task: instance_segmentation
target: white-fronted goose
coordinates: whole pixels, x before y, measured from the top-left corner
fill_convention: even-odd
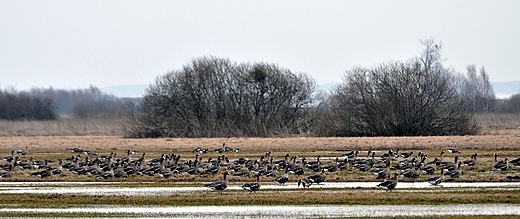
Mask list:
[[[298,186],[299,188],[301,184],[303,189],[307,189],[311,187],[310,186],[314,183],[308,178],[307,177],[300,179],[298,182]]]
[[[228,176],[229,174],[230,173],[226,171],[223,175],[223,180],[219,180],[208,184],[205,184],[204,186],[214,190],[217,190],[218,194],[221,194],[221,191],[226,189],[228,186],[227,174]]]
[[[247,183],[242,186],[242,188],[250,192],[254,192],[255,193],[259,190],[261,186],[260,179],[260,174],[258,174],[256,178],[256,182]]]
[[[477,163],[477,153],[474,154],[470,157],[472,158],[468,160],[464,160],[462,163],[463,166],[475,166]]]
[[[435,176],[427,180],[426,181],[432,185],[438,185],[444,181],[444,169],[441,169],[441,174],[439,176]]]
[[[376,186],[384,190],[388,191],[392,191],[397,185],[398,181],[397,179],[398,173],[395,173],[393,177],[392,178],[388,178],[384,181]]]
[[[289,179],[288,176],[288,174],[283,174],[285,175],[280,176],[275,179],[276,182],[280,184],[285,185],[286,181],[287,183]]]

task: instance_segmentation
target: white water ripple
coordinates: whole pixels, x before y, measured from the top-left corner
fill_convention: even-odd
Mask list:
[[[124,206],[72,208],[61,209],[47,208],[20,208],[8,209],[0,208],[0,212],[23,213],[31,213],[35,214],[42,213],[96,213],[101,214],[116,213],[130,216],[153,217],[166,217],[170,218],[174,217],[191,218],[244,218],[314,218],[319,217],[323,218],[342,217],[384,217],[407,216],[450,216],[501,215],[516,215],[520,216],[520,205],[508,204],[456,204],[454,205],[348,205],[323,205],[301,206],[199,206],[177,207],[132,207]]]

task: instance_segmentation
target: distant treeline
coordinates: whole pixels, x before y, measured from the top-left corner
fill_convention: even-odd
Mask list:
[[[0,119],[5,120],[52,120],[56,118],[56,114],[54,110],[55,106],[52,100],[48,98],[42,98],[30,96],[29,94],[25,93],[16,94],[10,93],[4,91],[0,91]]]
[[[101,92],[97,87],[92,86],[86,89],[69,90],[48,88],[33,88],[28,91],[19,92],[15,91],[1,91],[0,108],[0,119],[7,120],[50,120],[55,119],[58,114],[71,115],[78,118],[110,118],[122,116],[124,110],[127,106],[123,100],[113,95]],[[137,100],[131,100],[134,102]]]

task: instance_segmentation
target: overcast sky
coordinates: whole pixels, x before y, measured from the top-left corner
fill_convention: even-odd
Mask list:
[[[101,0],[97,1],[54,1],[0,0],[0,89],[12,87],[18,90],[24,90],[34,87],[74,89],[87,87],[91,85],[100,87],[135,84],[150,84],[157,77],[175,69],[179,69],[194,58],[210,55],[238,62],[261,62],[275,63],[294,72],[306,72],[322,84],[341,81],[343,73],[355,66],[369,67],[393,60],[406,60],[420,54],[422,48],[418,39],[433,38],[442,43],[445,65],[464,73],[467,65],[472,64],[485,67],[492,81],[507,81],[520,80],[520,1],[305,1],[239,1],[132,1],[128,0],[114,1]]]

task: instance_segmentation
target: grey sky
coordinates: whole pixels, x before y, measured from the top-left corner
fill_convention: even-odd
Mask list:
[[[417,40],[431,37],[443,43],[443,55],[446,64],[463,73],[468,63],[485,67],[492,81],[505,81],[520,80],[520,1],[277,1],[128,1],[68,1],[13,1],[0,0],[0,89],[12,87],[22,91],[31,87],[84,88],[93,85],[99,87],[133,84],[149,84],[158,76],[174,69],[179,69],[194,58],[210,55],[239,62],[251,62],[260,61],[278,64],[295,72],[307,72],[321,84],[340,81],[344,72],[355,66],[372,66],[392,60],[406,60],[420,54],[422,48]]]

